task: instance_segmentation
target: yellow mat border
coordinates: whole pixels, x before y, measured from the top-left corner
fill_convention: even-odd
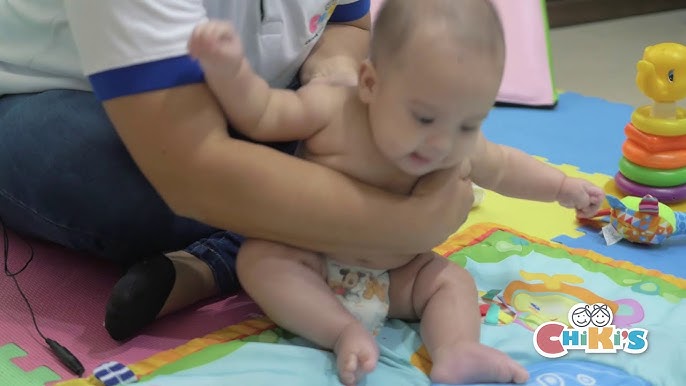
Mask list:
[[[651,276],[659,278],[682,289],[686,289],[686,279],[682,278],[653,269],[647,269],[627,261],[613,259],[591,250],[579,248],[571,248],[563,244],[557,242],[544,239],[522,233],[509,227],[494,223],[479,223],[458,232],[449,237],[444,243],[434,249],[438,253],[446,257],[463,249],[483,241],[496,231],[505,231],[530,242],[550,247],[567,251],[571,254],[584,257],[598,263],[616,268],[621,268],[637,274]]]

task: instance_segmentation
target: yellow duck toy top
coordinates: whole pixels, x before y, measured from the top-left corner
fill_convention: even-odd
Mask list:
[[[681,44],[668,42],[646,47],[643,56],[637,65],[637,71],[636,84],[641,91],[655,102],[653,116],[664,118],[674,117],[677,101],[686,97],[686,46]]]

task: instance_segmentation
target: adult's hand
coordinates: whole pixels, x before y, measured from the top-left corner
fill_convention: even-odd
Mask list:
[[[444,241],[451,235],[465,222],[474,202],[474,195],[471,180],[463,178],[463,172],[459,167],[437,171],[421,178],[414,189],[412,196],[418,212],[415,222],[414,230],[419,236],[418,243],[425,243],[425,251],[438,245]]]

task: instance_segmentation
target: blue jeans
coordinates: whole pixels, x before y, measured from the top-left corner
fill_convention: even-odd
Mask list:
[[[208,263],[224,296],[236,292],[239,286],[235,271],[235,258],[243,239],[240,235],[220,230],[174,214],[140,172],[126,150],[100,104],[90,92],[67,90],[54,90],[40,93],[0,96],[0,216],[8,227],[18,232],[102,257],[126,266],[154,254],[184,249]],[[292,154],[296,148],[294,143],[270,145]]]

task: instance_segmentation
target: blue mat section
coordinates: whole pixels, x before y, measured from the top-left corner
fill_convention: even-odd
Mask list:
[[[624,104],[613,103],[597,98],[584,96],[574,93],[562,93],[556,108],[552,110],[541,110],[516,107],[498,107],[493,110],[483,125],[484,135],[491,141],[515,147],[533,155],[544,157],[554,164],[573,164],[586,173],[601,173],[612,176],[617,172],[623,143],[625,139],[623,131],[630,118],[631,114],[635,108]]]
[[[651,386],[651,384],[642,379],[634,377],[622,371],[615,368],[592,362],[582,361],[568,361],[546,362],[542,362],[526,367],[530,374],[530,380],[523,386],[613,386],[617,385],[628,386]],[[503,384],[490,384],[478,386],[497,386]],[[448,386],[450,385],[435,384],[432,386]]]
[[[552,110],[500,107],[493,109],[483,126],[484,135],[491,141],[515,147],[533,155],[544,157],[554,164],[569,164],[578,166],[580,171],[587,173],[600,173],[612,176],[618,171],[618,163],[621,157],[621,147],[625,140],[624,129],[636,107],[623,104],[609,102],[599,98],[585,96],[575,93],[562,93],[557,108]],[[592,229],[582,229],[587,235],[576,239],[564,236],[553,239],[570,247],[588,249],[618,260],[625,260],[649,269],[655,269],[681,277],[686,277],[686,264],[675,261],[685,254],[686,238],[681,237],[670,239],[660,246],[643,246],[622,242],[608,247],[602,236]]]
[[[612,177],[618,170],[618,163],[622,155],[621,149],[625,140],[624,129],[636,107],[572,93],[562,93],[557,108],[552,110],[500,107],[493,109],[483,126],[484,135],[492,141],[518,148],[530,154],[543,157],[553,164],[568,164],[576,166],[584,173],[601,173]],[[587,235],[576,239],[564,236],[553,239],[570,247],[592,250],[611,258],[628,261],[648,269],[654,269],[680,277],[686,277],[686,263],[682,263],[686,238],[673,238],[658,246],[644,246],[623,242],[608,247],[603,237],[594,229],[580,228]],[[630,377],[620,371],[591,364],[567,362],[558,362],[556,367],[547,366],[545,361],[526,366],[531,371],[531,385],[640,385],[648,384],[644,380]],[[663,323],[656,323],[650,326],[652,337],[657,338],[662,333]],[[668,373],[664,379],[651,379],[659,384],[671,385]],[[649,360],[643,357],[647,363],[660,363]],[[678,348],[680,343],[674,342]]]
[[[622,242],[609,246],[607,246],[603,237],[592,230],[582,228],[580,229],[588,233],[584,236],[576,239],[565,236],[558,237],[552,240],[573,248],[580,248],[594,251],[617,260],[623,260],[650,269],[655,269],[682,278],[686,278],[686,261],[684,261],[684,257],[686,249],[686,237],[680,237],[672,238],[658,246],[648,246],[633,244],[626,242]]]

